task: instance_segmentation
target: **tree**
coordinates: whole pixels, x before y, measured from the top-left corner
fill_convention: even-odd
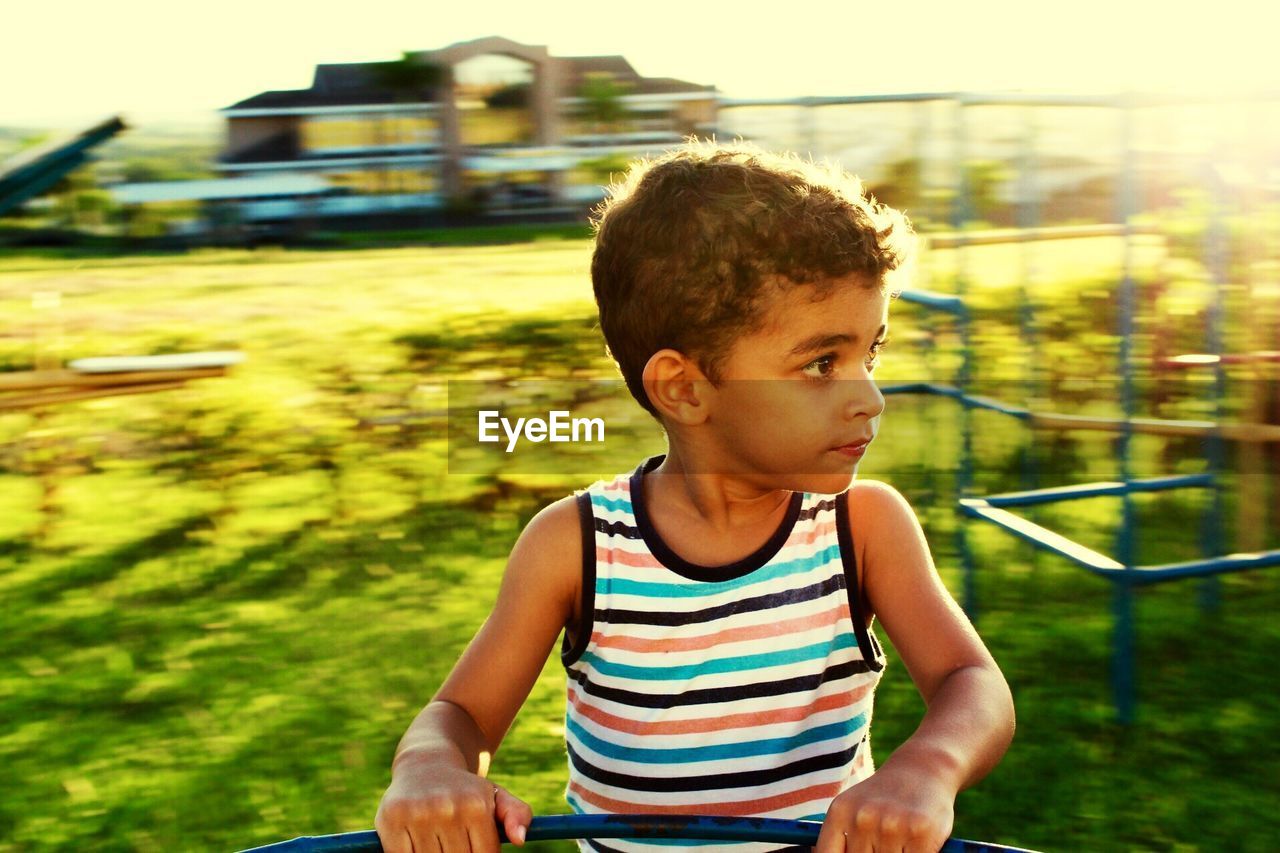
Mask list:
[[[629,87],[622,85],[615,80],[612,74],[604,73],[587,74],[580,87],[578,95],[581,100],[579,116],[591,126],[594,132],[613,133],[623,123],[629,112],[623,99]]]
[[[403,52],[400,59],[373,65],[375,86],[390,92],[398,102],[428,101],[443,79],[443,69],[439,66],[417,59],[411,52]]]

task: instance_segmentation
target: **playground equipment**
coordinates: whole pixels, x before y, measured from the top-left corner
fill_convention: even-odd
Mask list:
[[[1157,566],[1138,565],[1136,553],[1137,524],[1133,496],[1138,493],[1183,488],[1214,488],[1223,463],[1222,442],[1226,439],[1255,442],[1280,442],[1280,426],[1261,424],[1222,424],[1223,375],[1222,340],[1223,300],[1227,279],[1221,203],[1212,205],[1208,250],[1213,291],[1206,344],[1210,354],[1220,357],[1203,360],[1215,369],[1214,396],[1218,414],[1213,421],[1174,421],[1136,417],[1134,384],[1137,365],[1133,352],[1137,290],[1133,267],[1133,246],[1137,191],[1132,137],[1135,112],[1149,101],[1125,98],[1101,102],[1070,100],[1061,105],[1103,105],[1120,113],[1122,165],[1118,216],[1125,233],[1118,323],[1121,418],[1113,419],[1087,418],[1009,410],[1035,427],[1058,429],[1101,429],[1117,433],[1119,482],[1086,484],[1011,494],[960,498],[960,510],[970,517],[992,523],[1042,549],[1063,556],[1113,583],[1113,620],[1112,684],[1117,715],[1122,722],[1132,721],[1136,708],[1134,645],[1134,591],[1139,586],[1192,577],[1210,578],[1220,574],[1280,565],[1280,551],[1221,555],[1222,509],[1217,489],[1205,517],[1201,559]],[[1118,528],[1114,560],[1009,512],[1009,508],[1101,495],[1119,496],[1122,502],[1122,520]],[[1138,432],[1166,435],[1198,435],[1208,438],[1206,471],[1197,475],[1136,479],[1132,477],[1131,438]],[[1202,603],[1210,607],[1216,600],[1216,587],[1202,587]],[[972,574],[972,557],[966,555],[966,569]]]
[[[229,368],[243,360],[244,354],[234,351],[135,357],[89,358],[71,362],[67,369],[47,369],[0,374],[0,411],[43,407],[54,404],[117,396],[156,392],[183,387],[189,381],[226,375]]]
[[[616,838],[625,839],[659,839],[668,844],[672,841],[760,842],[810,846],[816,843],[822,824],[817,822],[745,817],[663,815],[575,815],[536,816],[527,830],[527,841]],[[242,853],[381,853],[382,848],[375,831],[366,831],[324,836],[307,836],[254,848]],[[1020,848],[950,838],[941,849],[942,853],[1031,853]],[[499,827],[500,841],[507,843],[504,831]]]
[[[55,141],[18,154],[0,166],[0,216],[51,189],[63,178],[89,161],[91,149],[107,141],[127,127],[120,117],[112,117],[68,138]]]
[[[145,356],[85,358],[73,361],[63,368],[56,340],[61,334],[40,328],[57,324],[47,322],[36,326],[34,361],[35,370],[0,373],[0,415],[30,409],[37,425],[45,423],[54,406],[103,398],[159,392],[181,388],[193,380],[225,376],[230,368],[244,360],[244,354],[237,351],[200,352]],[[43,520],[38,535],[47,533],[54,512],[55,496],[59,489],[58,464],[42,464],[36,474],[42,493],[40,508]],[[61,303],[58,293],[39,293],[33,302],[41,309],[57,309]],[[45,337],[54,338],[51,346]],[[51,438],[38,439],[47,443]]]
[[[73,360],[64,368],[62,350],[61,292],[39,291],[32,295],[32,306],[40,316],[33,324],[32,369],[0,374],[0,412],[27,409],[42,411],[55,404],[176,389],[193,380],[224,376],[230,368],[244,361],[244,353],[237,351],[188,352],[159,355],[94,357]]]
[[[927,313],[947,318],[959,340],[960,365],[951,383],[914,382],[883,386],[884,394],[943,396],[961,405],[960,451],[956,485],[957,508],[965,517],[989,523],[1043,551],[1060,556],[1113,583],[1112,687],[1118,720],[1129,723],[1135,714],[1134,595],[1137,587],[1187,578],[1203,578],[1201,602],[1206,608],[1216,605],[1216,575],[1280,565],[1280,549],[1223,555],[1220,474],[1224,465],[1224,442],[1280,446],[1280,423],[1227,422],[1222,409],[1227,364],[1275,364],[1280,358],[1266,340],[1256,351],[1224,353],[1222,326],[1229,271],[1222,181],[1211,180],[1208,236],[1203,249],[1213,291],[1203,352],[1166,355],[1154,360],[1156,370],[1212,371],[1211,391],[1216,410],[1213,419],[1169,419],[1138,416],[1134,380],[1140,366],[1134,353],[1138,291],[1134,269],[1135,238],[1154,232],[1140,223],[1134,137],[1136,116],[1149,109],[1196,106],[1207,102],[1161,96],[1039,96],[948,93],[920,93],[842,98],[727,102],[721,107],[799,107],[796,138],[814,157],[821,154],[816,115],[828,107],[873,104],[949,105],[954,117],[950,156],[955,165],[949,234],[927,235],[930,246],[955,250],[954,293],[906,291],[900,299],[922,307]],[[1119,417],[1104,417],[1041,411],[973,394],[973,314],[968,293],[970,282],[966,248],[1014,243],[1023,244],[1023,277],[1017,291],[1021,340],[1034,353],[1036,339],[1027,282],[1032,277],[1031,246],[1051,241],[1103,236],[1120,237],[1123,247],[1117,309]],[[1043,227],[1038,204],[1034,109],[1092,109],[1119,119],[1119,178],[1115,224]],[[973,410],[999,412],[1038,430],[1109,432],[1116,436],[1116,480],[984,496],[974,494]],[[974,191],[970,184],[967,114],[979,107],[1016,108],[1027,116],[1019,158],[1017,228],[972,232]],[[1135,494],[1187,488],[1211,489],[1213,497],[1204,515],[1200,559],[1152,566],[1138,564]],[[1100,496],[1118,497],[1122,505],[1112,558],[1014,513],[1016,509]],[[1192,475],[1134,478],[1131,442],[1134,435],[1197,436],[1206,439],[1204,471]],[[955,535],[963,569],[963,605],[973,619],[978,613],[975,564],[965,525],[959,524]],[[1267,497],[1255,487],[1244,504],[1264,503]],[[922,134],[917,136],[917,159],[922,156]],[[1255,100],[1275,102],[1269,95]]]

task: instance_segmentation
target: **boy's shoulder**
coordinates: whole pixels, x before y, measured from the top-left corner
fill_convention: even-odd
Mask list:
[[[847,492],[850,525],[853,541],[860,551],[879,542],[892,541],[904,535],[913,535],[920,527],[914,511],[907,499],[893,486],[882,481],[858,479],[853,482]]]
[[[621,508],[629,512],[631,479],[635,472],[628,471],[607,479],[598,480],[585,487],[552,502],[537,513],[524,527],[516,544],[516,550],[539,552],[539,557],[549,557],[560,567],[575,566],[575,578],[581,575],[576,570],[588,550],[592,548],[593,514],[598,511]],[[650,467],[656,461],[651,459],[643,464]],[[549,561],[539,558],[540,563]]]
[[[521,541],[530,540],[539,545],[577,546],[581,539],[579,508],[576,494],[570,494],[560,498],[541,509],[525,526],[520,536]]]
[[[894,487],[886,482],[859,478],[854,480],[847,491],[849,505],[852,512],[855,506],[865,510],[870,509],[888,509],[895,505],[910,512],[910,506],[905,497]]]
[[[886,583],[896,584],[909,576],[923,577],[934,571],[926,537],[914,510],[906,498],[893,486],[880,481],[858,480],[848,490],[849,521],[860,584],[872,614],[878,611],[874,604],[876,590]]]
[[[519,592],[521,600],[526,601],[535,594],[561,616],[562,625],[570,616],[576,618],[582,573],[581,569],[584,551],[582,530],[575,496],[570,495],[557,500],[540,511],[526,524],[513,547],[502,586]]]

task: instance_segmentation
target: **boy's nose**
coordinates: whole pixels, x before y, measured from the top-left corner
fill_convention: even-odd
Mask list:
[[[877,417],[883,412],[885,400],[883,395],[874,380],[868,379],[852,379],[847,381],[849,386],[846,391],[847,399],[845,410],[846,417],[852,419],[860,417],[873,418]]]

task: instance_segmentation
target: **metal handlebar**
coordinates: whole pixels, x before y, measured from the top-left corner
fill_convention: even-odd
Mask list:
[[[525,836],[527,841],[598,838],[654,838],[686,840],[748,841],[810,846],[816,844],[822,823],[772,818],[630,814],[606,815],[568,814],[534,817]],[[382,853],[383,848],[374,830],[320,836],[306,836],[253,848],[241,853]],[[1026,849],[952,838],[942,846],[940,853],[1034,853]],[[508,842],[504,831],[500,825],[498,830],[502,843]]]

